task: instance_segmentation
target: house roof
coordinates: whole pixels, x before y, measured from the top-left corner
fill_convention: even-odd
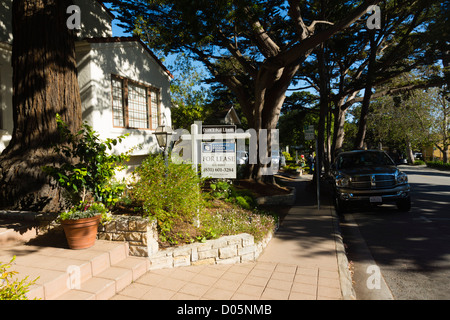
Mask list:
[[[215,112],[205,119],[204,122],[206,124],[232,124],[241,125],[241,122],[233,106],[231,106],[224,109],[219,110]]]
[[[143,41],[138,37],[132,36],[134,37],[101,37],[85,38],[84,40],[90,43],[107,43],[136,42],[140,44],[150,55],[158,64],[169,76],[169,77],[173,79],[174,78],[173,74],[169,71],[159,59]]]

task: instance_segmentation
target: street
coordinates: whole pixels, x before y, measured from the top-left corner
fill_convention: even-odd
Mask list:
[[[341,225],[344,241],[347,247],[348,258],[352,265],[354,285],[357,299],[394,299],[405,300],[418,299],[423,300],[450,299],[450,172],[442,171],[422,167],[401,166],[401,169],[407,173],[411,187],[412,207],[410,212],[399,212],[394,205],[384,205],[377,207],[357,208],[346,214],[341,220]],[[377,274],[378,269],[382,274]]]

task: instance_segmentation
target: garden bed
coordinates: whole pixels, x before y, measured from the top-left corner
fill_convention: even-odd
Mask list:
[[[174,221],[170,232],[167,232],[164,238],[156,237],[159,248],[167,248],[214,239],[223,236],[235,235],[241,233],[246,233],[250,234],[258,241],[265,237],[267,233],[275,229],[277,222],[275,218],[266,211],[254,209],[245,209],[234,203],[220,199],[209,199],[205,207],[202,211],[200,219],[202,221],[198,227],[194,221],[186,221],[180,220]],[[131,219],[143,219],[149,221],[149,218],[143,218],[139,210],[120,205],[114,209],[113,219],[124,220],[127,216]],[[125,232],[130,232],[134,230],[126,230],[125,224],[122,224],[121,230]],[[120,236],[115,236],[115,238],[123,239],[126,235],[126,233]],[[106,240],[112,240],[113,236],[110,234]],[[153,226],[156,233],[157,225],[156,221]],[[145,231],[143,226],[140,226],[141,231]],[[138,238],[137,235],[134,239]]]
[[[160,247],[157,234],[156,221],[134,216],[126,215],[116,215],[113,220],[108,222],[99,228],[99,239],[113,241],[126,241],[129,245],[129,254],[133,256],[148,257],[150,264],[150,269],[156,269],[208,264],[232,264],[253,261],[257,258],[272,238],[273,230],[261,230],[256,240],[254,236],[245,232],[229,235],[224,235],[216,239],[206,240],[188,244],[182,244],[175,246]]]

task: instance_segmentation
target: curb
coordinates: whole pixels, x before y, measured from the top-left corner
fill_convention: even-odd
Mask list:
[[[349,268],[349,263],[346,252],[343,239],[341,228],[339,222],[339,218],[337,213],[333,204],[329,205],[331,213],[334,232],[334,236],[335,242],[339,276],[340,283],[343,300],[356,300],[356,293],[353,287],[353,282],[351,274]],[[320,190],[328,190],[328,185],[322,183],[326,181],[321,181],[321,186],[325,186]]]
[[[356,294],[352,283],[352,279],[349,268],[349,264],[348,259],[346,253],[342,235],[339,223],[339,219],[335,210],[333,207],[331,207],[332,217],[335,234],[335,238],[336,250],[338,266],[341,288],[342,295],[344,300],[356,300]]]

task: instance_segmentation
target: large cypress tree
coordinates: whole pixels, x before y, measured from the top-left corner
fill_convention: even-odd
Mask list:
[[[74,133],[81,125],[81,103],[77,75],[75,53],[74,34],[66,25],[67,16],[66,11],[71,2],[67,0],[13,0],[13,50],[12,54],[13,78],[13,114],[14,128],[11,141],[0,157],[0,206],[4,208],[44,211],[56,211],[61,209],[62,199],[61,193],[56,183],[51,181],[42,170],[42,166],[56,163],[60,160],[54,150],[54,144],[59,141],[55,114],[59,113],[64,121],[68,124]]]

